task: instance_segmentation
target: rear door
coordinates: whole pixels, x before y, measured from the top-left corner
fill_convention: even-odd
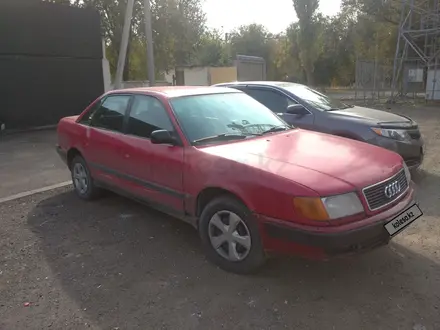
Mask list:
[[[261,87],[253,87],[249,86],[244,89],[240,89],[267,107],[279,116],[285,121],[293,126],[308,129],[312,129],[314,121],[314,115],[307,111],[305,115],[298,115],[286,113],[288,106],[293,104],[297,104],[297,102],[285,94],[277,90]]]
[[[123,185],[123,181],[118,174],[122,171],[124,166],[123,161],[122,152],[124,148],[124,142],[123,138],[126,121],[126,115],[131,99],[131,95],[113,94],[105,97],[84,118],[80,123],[88,125],[84,139],[82,142],[82,149],[83,155],[91,171],[94,178],[105,182],[115,186],[119,186]]]
[[[124,138],[125,149],[123,155],[125,173],[131,178],[130,191],[140,197],[155,202],[175,211],[184,211],[183,172],[184,151],[182,146],[176,146],[151,143],[150,136],[153,131],[163,129],[167,130],[179,138],[175,128],[162,101],[152,96],[142,95],[135,95],[128,117],[126,134]]]

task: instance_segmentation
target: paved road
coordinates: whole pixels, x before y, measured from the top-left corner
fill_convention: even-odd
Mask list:
[[[19,133],[0,137],[0,198],[5,197],[26,191],[40,188],[69,180],[70,176],[64,164],[55,152],[56,136],[55,130],[45,130],[23,133]]]

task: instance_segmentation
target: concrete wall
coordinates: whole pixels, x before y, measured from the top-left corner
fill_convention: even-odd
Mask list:
[[[175,70],[173,69],[169,70],[168,72],[164,72],[163,74],[164,78],[165,81],[171,85],[173,85],[173,77],[175,74]]]
[[[210,85],[212,85],[220,83],[232,82],[237,81],[237,68],[235,67],[210,67],[209,70],[209,81]]]
[[[207,67],[187,67],[189,68],[184,68],[184,77],[185,85],[188,86],[208,86],[209,84],[209,68]]]
[[[149,81],[126,81],[121,83],[121,89],[136,88],[150,87],[149,86]],[[156,86],[167,86],[172,85],[166,81],[157,81],[156,79]],[[114,85],[112,82],[109,89],[112,90],[114,89]]]
[[[176,70],[182,70],[184,74],[184,79],[185,85],[190,86],[208,86],[220,83],[235,81],[237,81],[237,69],[234,65],[233,67],[181,67]],[[171,85],[173,84],[173,77],[176,71],[172,69],[165,73],[164,72],[164,77],[165,81]]]
[[[436,101],[440,100],[440,68],[436,70],[428,70],[427,80],[426,93],[426,99],[429,100],[436,100]]]

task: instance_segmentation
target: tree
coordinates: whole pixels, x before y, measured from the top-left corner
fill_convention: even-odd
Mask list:
[[[197,64],[205,66],[227,66],[231,64],[229,53],[229,48],[225,41],[217,30],[213,30],[211,31],[207,30],[202,36],[197,52]]]
[[[268,31],[263,25],[257,24],[252,24],[243,26],[231,32],[230,37],[231,56],[234,57],[237,55],[245,55],[261,57],[265,59],[268,79],[272,80],[279,79],[282,69],[279,57],[285,46],[286,37],[283,35],[274,35]]]
[[[233,56],[240,55],[245,55],[262,57],[268,60],[270,51],[269,40],[272,37],[263,25],[257,24],[249,24],[251,25],[242,26],[235,30],[230,33],[230,39],[231,49]]]
[[[349,8],[360,13],[376,19],[376,21],[384,23],[384,22],[393,24],[394,25],[398,25],[399,23],[402,1],[400,0],[386,0],[382,1],[376,0],[343,0],[343,7]],[[426,0],[415,0],[415,3],[419,2],[421,3]]]
[[[231,65],[231,59],[238,54],[263,57],[266,61],[268,79],[302,82],[312,85],[351,85],[355,80],[357,59],[378,60],[392,60],[394,56],[400,16],[401,0],[343,0],[342,10],[336,17],[325,17],[318,13],[319,0],[292,0],[299,20],[291,24],[284,33],[273,35],[264,26],[257,24],[242,26],[228,33],[229,37],[225,37],[219,31],[207,29],[202,4],[203,0],[151,0],[152,20],[156,74],[183,64],[218,66]],[[81,7],[94,7],[101,13],[102,33],[106,42],[108,59],[113,73],[116,68],[127,0],[45,0],[52,2]],[[124,79],[144,80],[147,75],[146,56],[146,44],[144,36],[144,16],[143,1],[135,0]],[[427,0],[414,0],[416,4]]]
[[[355,64],[356,60],[354,39],[355,39],[354,31],[355,22],[348,12],[343,11],[335,17],[321,17],[319,22],[322,35],[321,41],[322,45],[322,51],[315,63],[315,73],[314,78],[317,85],[332,86],[344,86],[349,85],[354,81],[355,75]]]
[[[178,0],[176,5],[173,9],[173,19],[171,25],[175,42],[174,56],[177,64],[192,64],[196,57],[195,54],[200,45],[201,39],[206,29],[206,18],[202,6],[201,0]]]
[[[284,34],[277,39],[276,49],[276,53],[274,57],[274,62],[276,75],[275,80],[282,80],[294,82],[304,82],[306,81],[299,56],[299,52],[300,48],[298,44],[299,25],[296,23],[292,23],[286,30]]]
[[[314,64],[319,57],[322,46],[321,41],[321,37],[317,22],[316,13],[319,6],[319,0],[293,0],[294,7],[298,18],[299,27],[298,42],[301,49],[299,54],[301,63],[306,75],[308,84],[313,86],[314,82],[313,80]]]

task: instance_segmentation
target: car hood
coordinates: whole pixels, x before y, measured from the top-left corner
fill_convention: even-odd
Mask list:
[[[344,190],[348,191],[359,190],[367,186],[381,181],[397,173],[402,167],[402,158],[396,153],[369,144],[331,135],[298,129],[290,131],[232,143],[204,148],[203,151],[244,165],[253,167],[260,171],[268,172],[310,188],[322,195],[340,193]]]
[[[355,106],[352,108],[328,112],[334,115],[338,115],[343,116],[350,117],[367,121],[371,123],[378,124],[382,124],[387,126],[406,127],[411,127],[417,124],[410,119],[410,118],[400,115],[384,111],[368,108]]]

